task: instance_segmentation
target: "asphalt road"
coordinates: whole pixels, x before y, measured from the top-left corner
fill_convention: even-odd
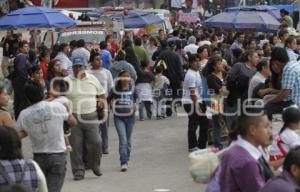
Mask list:
[[[206,186],[194,183],[188,172],[189,163],[187,145],[187,117],[183,116],[175,116],[163,120],[155,120],[137,121],[134,128],[132,142],[133,140],[132,157],[130,163],[128,172],[124,173],[120,171],[118,148],[118,140],[116,131],[112,119],[110,119],[109,136],[109,154],[103,156],[101,166],[103,176],[97,177],[90,171],[86,171],[85,180],[79,181],[73,181],[71,173],[69,158],[67,166],[68,167],[64,185],[62,192],[204,192]],[[25,157],[32,158],[32,153],[29,139],[23,140],[23,149]],[[273,133],[276,134],[282,126],[280,115],[274,118],[273,125]]]
[[[124,173],[120,172],[119,156],[118,151],[118,141],[116,131],[112,120],[109,129],[109,143],[110,147],[108,155],[103,156],[102,160],[101,169],[104,176],[98,177],[94,176],[91,171],[86,171],[85,180],[79,181],[73,181],[72,178],[69,158],[68,161],[68,167],[64,185],[63,192],[156,192],[199,192],[204,191],[204,186],[199,184],[194,183],[188,172],[188,167],[189,163],[187,145],[187,117],[172,117],[165,120],[155,120],[137,121],[133,133],[133,139],[132,157],[130,163],[128,172]],[[29,139],[23,140],[23,149],[25,157],[32,158],[32,153]]]

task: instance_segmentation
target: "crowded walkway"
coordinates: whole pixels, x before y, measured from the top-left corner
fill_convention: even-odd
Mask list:
[[[207,27],[194,23],[186,24],[178,23],[170,34],[162,29],[155,34],[127,32],[120,37],[114,33],[105,35],[105,39],[97,44],[89,42],[85,38],[57,44],[50,48],[36,39],[39,31],[29,30],[30,38],[13,31],[8,31],[1,41],[3,55],[1,68],[0,103],[0,185],[13,187],[15,182],[28,191],[56,192],[65,191],[108,191],[112,192],[159,191],[189,191],[252,192],[281,190],[279,183],[287,185],[287,191],[300,190],[300,137],[298,133],[300,126],[300,35],[293,27],[293,22],[286,10],[280,10],[281,18],[278,28],[258,28],[256,32]],[[189,158],[198,157],[196,163],[189,169]],[[200,185],[194,184],[189,173]],[[205,158],[213,161],[202,164]]]

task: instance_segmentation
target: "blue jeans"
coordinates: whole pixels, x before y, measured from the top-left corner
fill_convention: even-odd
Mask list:
[[[120,159],[121,165],[125,164],[129,161],[130,157],[131,147],[131,138],[132,132],[135,122],[135,117],[133,114],[132,116],[124,117],[114,116],[114,122],[117,132],[119,139],[119,147]]]
[[[213,135],[213,139],[214,147],[219,148],[220,150],[224,147],[223,146],[221,142],[221,129],[220,122],[221,124],[220,120],[222,116],[221,114],[214,114],[212,117],[213,124],[212,131]]]

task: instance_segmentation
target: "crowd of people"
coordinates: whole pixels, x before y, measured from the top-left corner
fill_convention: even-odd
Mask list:
[[[126,35],[120,42],[109,35],[100,43],[98,48],[89,49],[84,39],[54,46],[52,49],[24,40],[21,35],[9,31],[2,41],[3,53],[2,72],[5,82],[0,88],[0,152],[0,172],[9,172],[9,177],[0,174],[0,185],[15,183],[25,185],[33,191],[61,191],[65,179],[67,158],[66,153],[70,151],[71,165],[74,180],[83,180],[87,169],[91,169],[96,176],[103,175],[100,168],[102,154],[109,155],[109,117],[112,116],[119,140],[120,171],[127,172],[132,148],[131,138],[136,119],[142,121],[156,119],[161,121],[174,115],[181,106],[187,114],[188,118],[187,132],[188,152],[204,149],[211,145],[219,150],[227,149],[209,186],[207,191],[292,191],[299,190],[300,150],[300,138],[294,130],[300,129],[300,86],[300,65],[299,61],[300,45],[299,35],[292,30],[290,24],[283,23],[277,34],[261,33],[247,33],[207,28],[199,26],[177,26],[171,34],[167,34],[161,29],[157,35],[148,35],[136,36],[132,39]],[[28,136],[32,143],[33,161],[23,160],[20,139]],[[284,124],[276,138],[272,138],[271,124],[274,114],[282,114]],[[9,84],[14,91],[13,98],[14,114],[12,115],[5,109],[9,100]],[[274,172],[279,171],[283,165],[283,172],[274,177]],[[282,189],[283,184],[289,186]],[[229,139],[231,144],[227,147]]]

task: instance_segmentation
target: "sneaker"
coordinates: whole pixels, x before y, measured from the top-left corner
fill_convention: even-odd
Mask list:
[[[83,180],[84,179],[84,175],[80,174],[77,173],[77,175],[75,172],[73,180],[78,181]]]
[[[128,169],[128,165],[127,164],[123,164],[122,166],[121,164],[121,172],[126,172]]]

